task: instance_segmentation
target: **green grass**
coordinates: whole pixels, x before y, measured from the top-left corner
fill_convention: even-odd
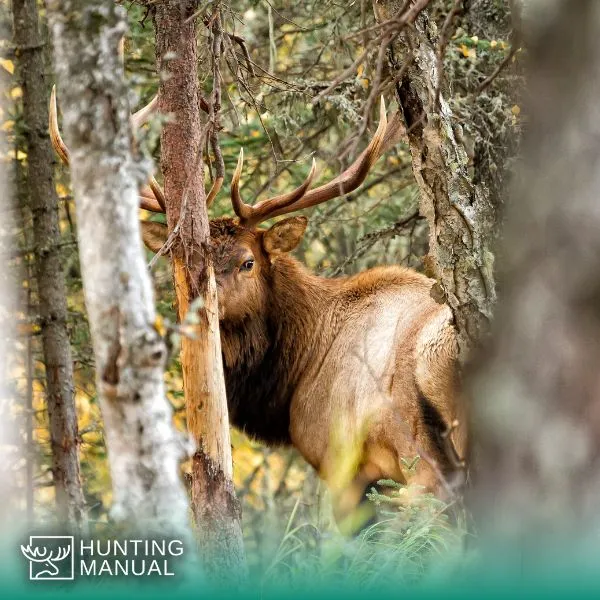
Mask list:
[[[296,523],[298,502],[292,511],[283,535],[270,564],[261,577],[263,589],[285,586],[291,590],[320,590],[335,583],[351,585],[355,589],[364,590],[406,584],[426,584],[455,577],[470,559],[464,547],[467,536],[465,511],[455,506],[450,507],[431,495],[420,495],[408,506],[402,504],[401,499],[406,493],[404,486],[384,481],[389,491],[385,496],[372,489],[368,496],[377,508],[378,521],[352,538],[345,537],[333,529],[321,532],[310,522]]]

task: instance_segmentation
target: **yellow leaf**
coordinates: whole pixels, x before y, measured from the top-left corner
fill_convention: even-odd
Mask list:
[[[460,49],[460,50],[464,57],[469,58],[474,58],[477,56],[476,49],[474,48],[468,48],[465,44],[461,44]]]
[[[361,86],[366,90],[369,88],[370,84],[370,79],[368,78],[361,78],[360,81]]]
[[[19,87],[15,87],[10,91],[11,98],[16,99],[20,98],[22,95],[22,89]]]
[[[14,72],[14,64],[11,60],[5,59],[0,59],[0,66],[1,66],[8,72],[12,75]]]
[[[498,46],[498,42],[496,40],[492,40],[490,43],[490,47],[492,48],[496,48]]]
[[[364,72],[364,64],[360,63],[357,69],[357,77],[360,78],[361,78]]]
[[[471,39],[474,43],[478,43],[479,39],[478,36],[474,35],[476,36],[472,36]]]
[[[161,315],[157,314],[157,315],[154,322],[154,327],[161,337],[164,337],[166,333],[166,328],[164,322],[164,321]]]
[[[15,122],[12,120],[7,120],[0,126],[0,130],[5,131],[11,131],[14,127]]]
[[[9,150],[4,154],[0,156],[0,161],[5,162],[10,162],[14,160],[23,160],[27,158],[27,154],[21,151]]]
[[[516,116],[517,116],[521,113],[521,109],[518,105],[514,105],[511,109],[512,114]]]
[[[69,196],[69,191],[66,186],[60,183],[57,183],[55,187],[56,191],[56,192],[60,198],[64,198],[68,196]]]
[[[253,130],[250,132],[250,136],[254,138],[260,137],[261,133],[259,130]]]

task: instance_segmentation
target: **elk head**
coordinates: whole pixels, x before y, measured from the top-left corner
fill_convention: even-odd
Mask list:
[[[369,144],[352,165],[331,181],[311,189],[316,169],[315,160],[303,183],[293,191],[260,201],[250,206],[241,198],[240,185],[244,154],[242,148],[231,184],[231,201],[237,219],[227,218],[213,219],[210,224],[213,263],[219,298],[220,318],[235,321],[243,320],[247,316],[261,311],[267,299],[272,268],[277,260],[297,247],[303,236],[307,223],[306,217],[289,217],[276,223],[266,230],[257,227],[266,220],[317,205],[355,190],[362,184],[371,168],[386,149],[396,142],[401,128],[399,119],[395,116],[388,125],[383,97],[380,104],[380,123]],[[142,236],[147,248],[157,253],[167,240],[167,226],[161,223],[142,221]],[[140,193],[140,207],[155,212],[165,212],[164,194],[153,177]],[[53,89],[50,108],[50,133],[53,144],[59,156],[68,164],[69,152],[61,138],[58,126],[55,93]],[[155,100],[132,116],[132,124],[134,128],[144,123],[154,108]],[[207,206],[211,204],[222,183],[217,179],[207,196]]]
[[[45,577],[54,577],[59,575],[60,571],[55,562],[59,562],[68,557],[71,551],[71,547],[63,547],[58,549],[55,555],[54,551],[49,552],[47,548],[34,547],[21,545],[21,550],[24,556],[31,562],[41,563],[46,569],[38,572],[33,579]]]

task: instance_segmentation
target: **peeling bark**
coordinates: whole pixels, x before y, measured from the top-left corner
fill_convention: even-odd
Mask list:
[[[46,394],[52,454],[52,471],[56,497],[57,521],[84,533],[87,528],[87,518],[81,484],[78,447],[79,443],[73,381],[73,370],[67,319],[66,289],[61,257],[58,211],[58,200],[53,183],[53,156],[48,133],[47,85],[44,61],[44,46],[39,29],[39,18],[35,0],[13,0],[14,37],[23,91],[23,114],[26,127],[24,134],[27,142],[27,191],[33,223],[33,241],[35,248],[35,276],[37,283],[39,314],[46,380]]]
[[[161,138],[161,165],[164,178],[167,219],[170,233],[179,228],[171,252],[179,320],[184,321],[194,299],[202,297],[202,306],[198,311],[199,323],[195,328],[195,338],[183,337],[181,355],[188,428],[197,446],[193,459],[192,476],[192,508],[196,522],[202,557],[208,572],[218,581],[225,581],[234,586],[242,582],[246,572],[241,523],[241,509],[233,487],[230,432],[221,353],[216,286],[209,253],[210,236],[203,177],[202,149],[203,131],[200,119],[196,19],[187,20],[198,8],[198,1],[165,0],[153,4],[157,65],[161,78],[159,104],[160,112],[173,115],[173,120],[165,124]]]
[[[151,283],[141,246],[138,218],[138,188],[147,178],[147,170],[132,156],[127,91],[117,46],[126,29],[124,10],[109,0],[50,0],[48,7],[56,54],[56,64],[63,110],[65,137],[71,151],[72,177],[77,213],[79,246],[86,305],[89,317],[97,369],[97,385],[104,422],[113,484],[112,517],[127,528],[148,532],[169,532],[187,539],[188,531],[187,499],[179,474],[179,461],[185,446],[173,428],[171,408],[165,396],[163,373],[166,351],[164,343],[154,327],[155,315]]]

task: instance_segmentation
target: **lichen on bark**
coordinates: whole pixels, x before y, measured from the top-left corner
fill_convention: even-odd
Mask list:
[[[389,61],[392,72],[398,74],[397,97],[407,128],[414,173],[421,195],[420,207],[429,224],[429,253],[425,261],[428,273],[438,281],[431,293],[439,302],[447,302],[453,311],[458,334],[461,362],[466,362],[472,347],[480,342],[488,332],[496,296],[494,273],[494,247],[500,219],[501,187],[507,167],[506,156],[498,159],[495,168],[490,168],[489,153],[484,161],[473,162],[473,138],[484,139],[492,146],[497,143],[496,132],[487,130],[485,121],[474,122],[475,131],[464,131],[462,119],[457,117],[457,109],[465,106],[464,89],[453,96],[457,82],[446,60],[441,73],[438,53],[440,46],[440,32],[427,9],[418,16],[414,24],[398,37],[389,50]],[[377,2],[376,14],[380,23],[398,14],[404,3],[397,0]]]

